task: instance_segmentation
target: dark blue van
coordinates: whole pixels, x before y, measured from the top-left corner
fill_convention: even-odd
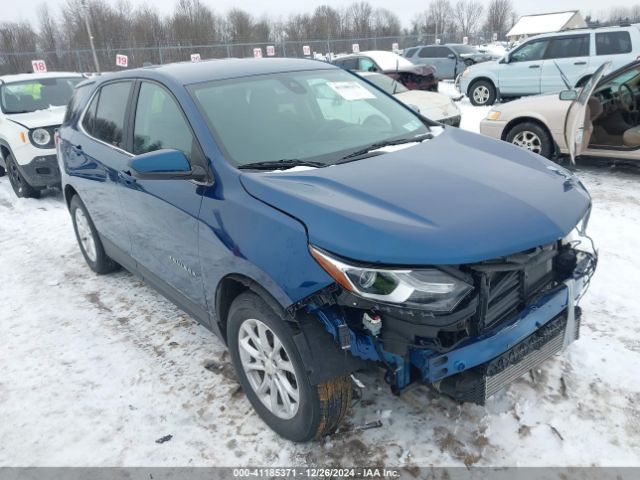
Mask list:
[[[380,366],[393,392],[400,393],[413,382],[424,382],[457,400],[481,403],[496,391],[578,338],[580,311],[576,304],[595,269],[596,255],[586,230],[591,204],[589,195],[575,175],[539,156],[505,143],[431,122],[356,75],[329,64],[297,59],[245,59],[176,64],[125,71],[84,81],[77,88],[59,132],[58,151],[64,192],[82,254],[93,270],[101,275],[121,266],[138,275],[226,341],[240,383],[260,417],[281,436],[300,442],[335,432],[350,406],[354,371]]]

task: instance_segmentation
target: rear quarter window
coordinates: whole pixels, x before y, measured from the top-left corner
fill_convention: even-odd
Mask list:
[[[85,103],[86,98],[90,91],[90,84],[88,84],[80,87],[76,87],[69,103],[66,110],[65,115],[63,122],[64,124],[68,124],[73,118],[78,118]]]
[[[596,33],[596,55],[606,55],[630,53],[632,50],[631,39],[628,31],[618,31],[616,32],[608,32]]]

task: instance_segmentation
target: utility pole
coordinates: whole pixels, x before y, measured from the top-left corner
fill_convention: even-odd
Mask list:
[[[86,0],[82,0],[82,4],[84,12],[85,22],[89,39],[95,67],[97,74],[100,74],[100,68],[95,48],[93,36],[91,30],[89,18],[89,8]]]

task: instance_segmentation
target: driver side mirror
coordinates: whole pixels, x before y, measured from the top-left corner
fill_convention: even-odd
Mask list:
[[[578,96],[576,91],[574,90],[564,90],[559,93],[559,99],[565,101],[571,101],[576,100]]]
[[[173,149],[161,149],[136,156],[127,163],[131,170],[131,175],[136,178],[146,180],[194,179],[200,181],[206,180],[206,173],[202,167],[198,166],[192,167],[183,152]]]
[[[449,54],[448,54],[447,58],[451,59],[455,59],[456,58],[455,54],[451,53]]]

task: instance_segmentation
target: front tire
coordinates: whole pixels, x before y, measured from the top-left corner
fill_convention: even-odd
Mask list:
[[[521,147],[548,158],[552,157],[554,150],[553,142],[547,130],[538,124],[530,122],[522,122],[512,127],[506,135],[506,141],[515,145]]]
[[[70,202],[70,207],[69,207],[76,236],[80,249],[86,262],[93,271],[98,274],[104,274],[109,273],[117,269],[118,265],[105,253],[101,240],[86,208],[78,195],[74,195]]]
[[[227,325],[229,351],[241,385],[254,409],[266,424],[281,436],[291,441],[300,442],[318,439],[335,431],[345,416],[351,403],[352,388],[350,376],[338,377],[317,385],[311,384],[293,338],[294,329],[282,318],[259,296],[251,291],[239,295],[233,302],[230,308]]]
[[[473,83],[469,89],[468,97],[473,106],[484,106],[493,105],[496,100],[496,89],[492,82],[485,80],[480,80]]]
[[[16,196],[20,198],[40,198],[40,190],[36,189],[29,184],[20,171],[14,159],[10,153],[6,158],[5,161],[10,182]]]

